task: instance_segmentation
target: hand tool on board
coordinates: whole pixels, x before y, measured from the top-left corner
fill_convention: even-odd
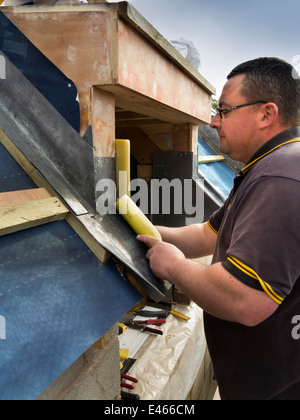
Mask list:
[[[123,361],[128,360],[130,351],[128,350],[130,349],[120,349],[119,352],[120,356],[120,360]]]
[[[131,328],[154,334],[161,335],[163,335],[163,331],[156,329],[148,327],[147,325],[154,325],[152,324],[146,324],[142,321],[130,321],[125,324],[130,328]],[[154,324],[157,325],[162,325],[160,324]],[[162,321],[162,320],[156,320],[158,321]]]
[[[171,314],[183,320],[188,321],[191,319],[191,318],[179,312],[174,310],[166,311],[156,311],[158,312],[143,310],[139,310],[134,312],[136,315],[141,316],[147,318],[147,317],[156,316],[154,317],[166,316],[166,318],[168,314]]]
[[[164,319],[148,319],[150,320],[142,321],[131,321],[136,325],[140,326],[151,325],[162,325],[166,323],[166,320]]]
[[[124,388],[132,390],[134,389],[134,386],[123,381],[126,380],[136,384],[137,382],[138,384],[138,380],[135,378],[122,373],[121,374],[121,387]]]
[[[127,375],[123,373],[121,373],[121,379],[127,380],[134,383],[138,383],[138,379],[134,378],[134,377]]]
[[[121,382],[121,388],[125,388],[130,390],[134,390],[134,386],[126,383],[125,382]]]
[[[119,331],[119,335],[123,334],[127,329],[127,326],[125,324],[121,323],[118,324]]]
[[[122,400],[133,401],[138,401],[140,400],[140,396],[136,394],[126,392],[122,391],[121,392],[121,398]]]

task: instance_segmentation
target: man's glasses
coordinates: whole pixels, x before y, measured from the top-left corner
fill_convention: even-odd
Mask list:
[[[220,119],[223,119],[223,116],[227,115],[228,113],[232,111],[240,108],[254,105],[259,104],[265,104],[269,102],[263,101],[255,101],[257,102],[253,102],[241,105],[231,107],[223,109],[218,108],[216,109],[218,116],[219,114]]]

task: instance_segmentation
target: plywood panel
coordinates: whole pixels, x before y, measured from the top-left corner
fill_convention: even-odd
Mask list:
[[[146,96],[192,116],[200,121],[209,122],[211,118],[210,113],[210,105],[211,97],[209,93],[205,91],[170,60],[148,42],[136,31],[120,20],[119,23],[119,32],[118,55],[119,59],[118,72],[118,78],[119,84],[138,92]]]

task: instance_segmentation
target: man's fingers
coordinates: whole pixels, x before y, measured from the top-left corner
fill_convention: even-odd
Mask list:
[[[160,240],[146,235],[138,235],[137,238],[139,241],[144,243],[150,248],[151,248],[157,244],[161,242]]]

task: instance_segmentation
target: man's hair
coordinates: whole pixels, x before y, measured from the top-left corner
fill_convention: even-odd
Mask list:
[[[279,117],[283,125],[290,127],[300,125],[300,77],[292,65],[278,58],[259,58],[239,65],[227,76],[228,80],[237,75],[245,74],[245,78],[241,90],[241,94],[250,102],[263,101],[275,103],[278,107],[279,111]]]

